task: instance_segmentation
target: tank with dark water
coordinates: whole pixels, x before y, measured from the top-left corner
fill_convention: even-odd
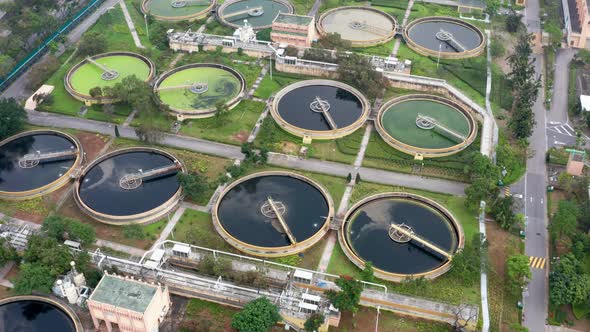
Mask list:
[[[171,157],[157,151],[132,151],[117,153],[98,162],[85,172],[80,180],[79,195],[82,202],[95,212],[113,216],[128,216],[143,213],[157,208],[172,198],[180,187],[178,180],[176,176],[180,168],[173,168],[177,165]]]
[[[57,133],[39,133],[22,136],[6,143],[0,147],[0,191],[9,192],[22,192],[36,189],[52,183],[66,174],[74,164],[77,158],[78,149],[75,142],[64,136]]]
[[[323,227],[330,212],[329,204],[326,198],[320,190],[310,183],[294,177],[278,175],[266,175],[248,179],[231,188],[222,198],[218,206],[217,213],[222,227],[236,239],[250,245],[273,248],[287,246],[292,243],[276,216],[275,210],[281,215],[297,242],[303,241],[313,236]],[[272,206],[268,201],[272,200]]]
[[[440,46],[440,52],[447,53],[462,53],[477,48],[483,41],[481,34],[477,31],[466,24],[460,24],[456,22],[439,19],[434,19],[430,20],[424,20],[410,25],[407,33],[409,38],[417,44],[432,51],[439,52]]]
[[[60,332],[76,332],[75,325],[71,317],[65,312],[53,304],[44,301],[28,300],[19,300],[0,305],[0,331],[13,332],[47,332],[51,331]]]
[[[360,119],[363,113],[363,106],[361,100],[352,92],[342,88],[330,85],[309,85],[296,88],[282,96],[278,104],[278,114],[288,123],[293,126],[307,130],[322,131],[327,131],[335,129],[342,128],[352,125]],[[333,128],[329,118],[333,119],[334,124],[338,128]],[[327,117],[325,113],[329,113]]]
[[[371,262],[378,269],[391,273],[406,275],[423,273],[436,269],[448,261],[445,257],[413,240],[407,239],[394,239],[391,234],[391,224],[401,225],[432,244],[452,255],[457,250],[458,242],[457,232],[450,221],[436,209],[416,200],[397,197],[390,197],[371,200],[359,207],[352,215],[345,226],[345,236],[348,244],[357,256],[366,262]]]

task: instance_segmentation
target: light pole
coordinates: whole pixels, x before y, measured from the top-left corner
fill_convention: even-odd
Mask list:
[[[149,30],[147,20],[147,14],[144,13],[144,19],[146,30],[147,36],[149,40]]]

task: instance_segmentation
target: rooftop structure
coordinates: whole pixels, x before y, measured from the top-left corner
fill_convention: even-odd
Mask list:
[[[568,0],[563,2],[564,21],[567,35],[567,42],[569,46],[577,48],[586,48],[587,39],[590,37],[590,19],[587,0]]]
[[[275,19],[272,24],[271,38],[273,42],[286,43],[293,45],[309,47],[316,38],[316,32],[314,23],[315,17],[283,13],[280,13]]]
[[[147,283],[115,275],[105,274],[88,301],[88,306],[95,328],[99,330],[102,320],[106,323],[107,331],[111,331],[115,323],[121,331],[147,332],[157,331],[160,324],[170,307],[170,298],[167,287]]]

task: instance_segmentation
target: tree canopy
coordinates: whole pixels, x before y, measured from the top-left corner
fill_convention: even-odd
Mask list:
[[[341,80],[357,88],[363,92],[370,101],[383,95],[384,87],[388,84],[386,79],[383,74],[375,70],[371,62],[369,57],[356,54],[347,54],[339,56],[338,65],[339,63],[338,73]]]
[[[27,119],[27,115],[23,107],[18,104],[14,99],[10,98],[11,99],[0,99],[0,139],[3,139],[9,136],[13,135],[17,133],[23,129]]]
[[[199,174],[193,173],[187,173],[179,172],[177,176],[180,184],[183,189],[184,193],[194,201],[198,201],[207,190],[209,186],[205,177]]]
[[[590,295],[590,274],[586,273],[582,264],[572,253],[562,256],[554,266],[549,276],[549,281],[550,287],[549,294],[550,302],[555,305],[574,304],[579,304],[586,303]]]
[[[509,257],[507,261],[507,275],[513,291],[518,292],[526,285],[531,278],[532,274],[529,265],[529,256],[518,254],[520,255],[514,255]]]
[[[330,290],[324,293],[334,306],[341,311],[345,311],[349,310],[353,312],[357,312],[360,300],[360,296],[363,289],[362,283],[354,278],[347,276],[340,276],[335,282],[336,285],[340,287],[341,291]]]
[[[249,302],[241,311],[234,315],[231,324],[232,327],[240,332],[263,332],[268,330],[280,320],[279,308],[264,297]]]
[[[468,175],[472,183],[465,189],[465,191],[467,198],[465,201],[466,206],[473,208],[479,206],[480,201],[490,201],[497,193],[497,182],[500,177],[500,169],[487,157],[478,152],[474,152],[469,163],[465,166],[464,173]]]
[[[61,242],[67,239],[78,241],[85,245],[89,245],[94,243],[96,238],[95,230],[90,226],[73,219],[55,215],[51,215],[45,219],[42,226],[42,231],[46,232],[47,235]]]
[[[325,316],[319,313],[312,313],[309,318],[305,321],[304,326],[305,331],[310,332],[316,332],[325,321]]]
[[[105,37],[100,32],[96,31],[89,31],[84,34],[81,39],[78,47],[78,51],[80,55],[87,56],[93,56],[105,52],[107,47],[107,42]]]
[[[573,236],[578,226],[578,222],[577,219],[580,214],[580,210],[577,203],[572,200],[561,200],[558,204],[558,208],[548,227],[549,232],[553,240],[559,240],[564,238],[562,237],[569,237]]]

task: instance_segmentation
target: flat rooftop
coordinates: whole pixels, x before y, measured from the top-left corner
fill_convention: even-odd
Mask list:
[[[303,26],[308,26],[313,19],[313,17],[301,15],[295,15],[291,14],[279,13],[280,14],[276,17],[275,22],[280,23],[289,24],[293,24]]]
[[[138,281],[105,274],[91,296],[90,300],[142,313],[146,310],[157,290],[157,286],[148,284]]]

